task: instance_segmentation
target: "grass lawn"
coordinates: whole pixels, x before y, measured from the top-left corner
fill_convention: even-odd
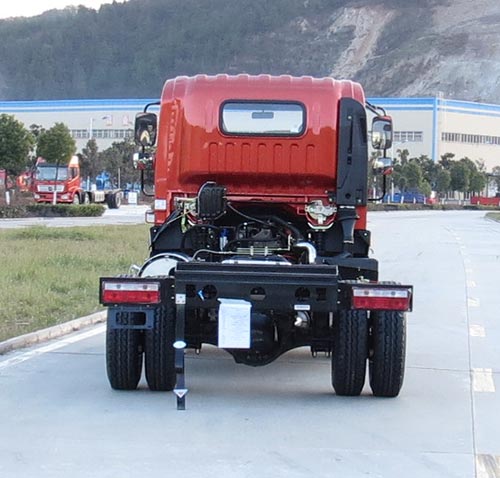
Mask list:
[[[59,228],[36,227],[21,229],[0,231],[0,341],[92,313],[102,308],[98,302],[99,277],[107,275],[126,274],[133,263],[141,265],[148,256],[149,225],[137,226],[114,226]]]
[[[488,212],[485,216],[493,220],[498,221],[500,222],[500,212]]]

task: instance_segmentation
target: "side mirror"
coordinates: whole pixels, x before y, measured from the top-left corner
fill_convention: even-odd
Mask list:
[[[385,157],[381,157],[379,158],[375,158],[373,161],[372,165],[374,174],[390,175],[393,171],[393,161],[391,158]]]
[[[387,116],[382,117],[378,116],[373,119],[372,124],[372,147],[377,150],[384,150],[390,148],[392,145],[392,138],[393,134],[392,119]]]
[[[157,118],[156,114],[152,113],[137,113],[135,121],[135,142],[139,145],[145,147],[149,146],[153,146],[156,142],[157,126]]]
[[[133,165],[134,169],[141,170],[152,170],[153,166],[154,158],[152,154],[146,153],[133,153]]]

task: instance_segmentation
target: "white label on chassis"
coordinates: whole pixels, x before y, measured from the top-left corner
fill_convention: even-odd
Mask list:
[[[177,305],[185,305],[186,303],[186,294],[176,294],[175,299],[176,306]]]
[[[219,300],[221,304],[219,308],[218,325],[218,348],[240,348],[245,349],[250,348],[251,336],[250,330],[251,310],[251,303],[243,300],[235,299],[227,299],[221,298]]]
[[[310,305],[308,304],[295,304],[294,306],[294,310],[297,311],[310,311]]]

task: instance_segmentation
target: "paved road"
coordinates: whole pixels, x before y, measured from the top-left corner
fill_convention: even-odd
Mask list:
[[[139,205],[135,206],[131,205],[123,205],[118,209],[106,209],[102,217],[98,217],[38,218],[2,219],[0,219],[0,229],[7,229],[34,226],[61,227],[84,226],[88,226],[112,224],[118,225],[135,224],[140,224],[145,222],[145,213],[148,208],[147,206]]]
[[[500,296],[496,280],[500,271],[500,224],[483,219],[483,213],[471,212],[421,212],[375,213],[371,216],[374,255],[381,260],[382,278],[415,284],[415,310],[409,317],[407,374],[401,395],[395,399],[372,398],[367,388],[360,398],[335,397],[330,386],[330,364],[327,358],[312,359],[306,350],[293,351],[265,368],[250,368],[235,364],[229,356],[215,349],[204,349],[200,356],[188,355],[187,378],[189,389],[186,412],[176,411],[173,393],[150,393],[142,381],[138,392],[115,392],[108,387],[104,366],[104,339],[102,326],[45,346],[0,357],[0,477],[68,478],[100,477],[282,477],[481,478],[500,477],[500,399],[495,389],[499,387],[500,357],[498,353]]]

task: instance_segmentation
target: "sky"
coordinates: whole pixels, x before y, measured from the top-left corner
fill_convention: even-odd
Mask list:
[[[0,18],[4,18],[22,16],[32,16],[41,14],[45,11],[57,8],[58,9],[62,9],[68,6],[74,5],[72,6],[82,5],[93,8],[98,9],[100,5],[107,3],[112,3],[113,0],[81,0],[77,1],[67,0],[0,0]],[[124,0],[118,0],[121,2]]]

